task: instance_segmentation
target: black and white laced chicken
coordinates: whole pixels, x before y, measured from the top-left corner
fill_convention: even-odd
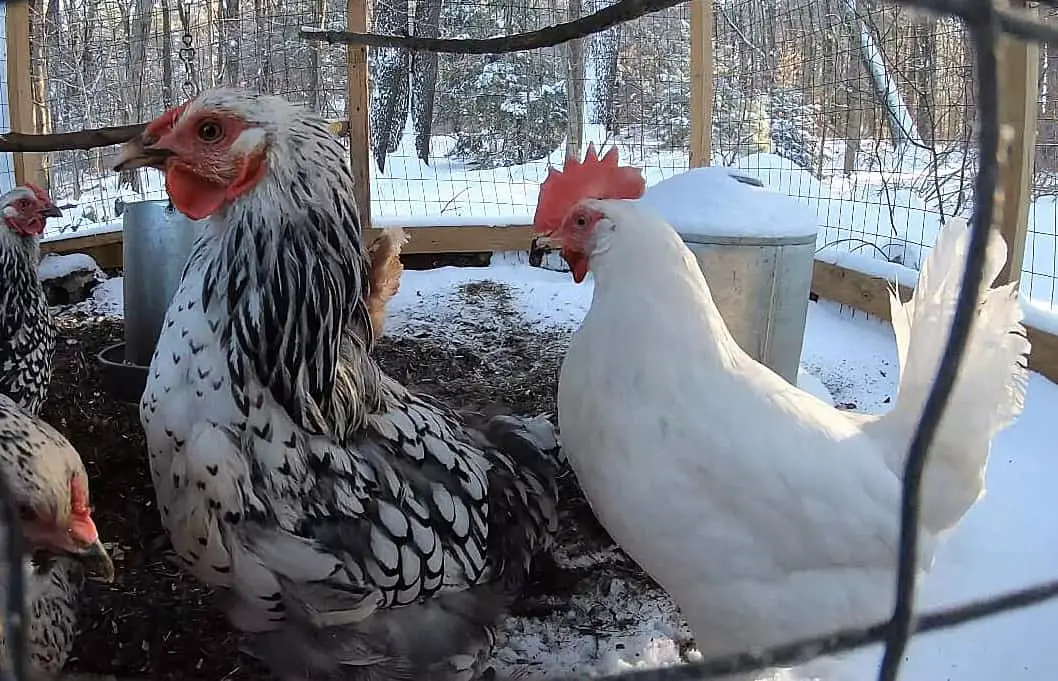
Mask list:
[[[56,331],[37,272],[40,239],[47,218],[62,215],[46,192],[32,185],[12,189],[0,197],[0,207],[7,229],[0,229],[0,269],[3,273],[3,284],[0,288],[0,470],[9,484],[30,550],[21,565],[26,582],[28,670],[33,680],[53,678],[63,669],[72,648],[76,625],[77,604],[86,571],[108,580],[113,579],[114,567],[99,539],[88,502],[88,477],[78,453],[62,435],[36,416],[49,391]],[[6,664],[11,662],[4,637],[2,654]],[[10,578],[6,565],[0,583]],[[0,537],[10,528],[0,526]]]
[[[114,566],[101,541],[91,514],[87,473],[78,452],[59,432],[5,396],[0,394],[0,469],[8,483],[20,519],[27,550],[22,566],[26,582],[28,671],[33,681],[55,677],[64,667],[72,648],[76,627],[77,603],[86,573],[110,582],[114,575]],[[3,659],[9,663],[6,639],[2,639]],[[2,573],[2,582],[10,578],[5,564]],[[0,524],[0,541],[8,528]],[[0,592],[6,593],[6,584],[0,584]]]
[[[220,590],[229,621],[249,635],[245,646],[284,679],[463,679],[476,675],[491,647],[493,628],[523,582],[533,557],[549,547],[556,526],[555,495],[558,442],[548,420],[495,417],[480,430],[469,428],[453,411],[410,392],[382,371],[372,354],[374,334],[367,304],[369,266],[344,148],[321,121],[282,99],[230,89],[211,89],[153,121],[142,136],[126,145],[114,169],[150,166],[163,170],[173,206],[192,219],[210,218],[194,248],[166,317],[140,408],[159,509],[177,554],[192,573]]]
[[[38,187],[29,185],[17,187],[0,196],[0,209],[7,229],[0,228],[0,270],[2,277],[0,288],[0,391],[35,415],[46,397],[51,378],[56,332],[43,288],[38,278],[39,242],[47,217],[59,217],[61,213],[47,193]]]

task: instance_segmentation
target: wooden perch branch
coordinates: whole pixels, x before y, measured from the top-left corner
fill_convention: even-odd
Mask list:
[[[306,40],[331,44],[364,45],[372,47],[386,47],[401,48],[415,52],[430,52],[456,54],[499,54],[530,50],[554,46],[604,31],[610,27],[676,6],[689,0],[620,0],[619,2],[576,20],[529,32],[484,39],[449,39],[414,36],[408,37],[339,31],[302,27],[299,32],[300,37]]]
[[[25,153],[42,153],[72,150],[86,150],[124,143],[139,135],[146,127],[146,123],[128,125],[52,134],[36,134],[8,133],[0,135],[0,152]],[[346,136],[348,132],[348,121],[330,121],[331,132],[338,136]]]
[[[83,150],[123,143],[135,137],[145,129],[146,123],[53,134],[36,134],[10,133],[0,135],[0,152],[18,152],[40,153],[69,150]]]

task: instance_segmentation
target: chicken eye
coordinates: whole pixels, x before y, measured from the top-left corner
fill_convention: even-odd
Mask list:
[[[198,127],[198,135],[201,140],[207,142],[214,142],[220,139],[223,135],[223,130],[220,125],[213,121],[205,121]]]
[[[583,216],[578,216],[576,220],[577,225],[582,227],[586,225],[586,218]]]

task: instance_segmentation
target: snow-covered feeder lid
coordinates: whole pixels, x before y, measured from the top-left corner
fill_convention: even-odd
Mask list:
[[[677,175],[649,187],[640,202],[661,215],[689,243],[711,244],[716,242],[771,245],[812,243],[817,238],[818,220],[809,207],[794,198],[752,185],[736,177],[739,171],[724,167],[700,167]]]

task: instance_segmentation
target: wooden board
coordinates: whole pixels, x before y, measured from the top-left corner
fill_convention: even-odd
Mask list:
[[[813,274],[812,291],[820,297],[847,305],[889,322],[888,282],[880,278],[874,277],[827,263],[816,261]],[[1054,382],[1058,382],[1058,337],[1030,326],[1025,325],[1032,348],[1028,367]],[[909,287],[899,286],[902,301],[910,299],[912,291]]]
[[[1003,283],[1020,279],[1025,251],[1037,128],[1037,112],[1039,104],[1039,45],[1005,36],[999,38],[999,120],[1005,135],[1000,142],[1008,141],[1006,149],[1001,149],[1000,158],[1004,160],[1000,165],[999,187],[1001,200],[997,205],[1001,209],[997,215],[999,228],[1008,245],[1007,262],[999,275],[998,282]],[[1025,9],[1025,2],[1014,0],[1011,4],[1034,14],[1036,9]]]
[[[713,0],[692,0],[691,5],[691,30],[690,34],[691,48],[690,52],[691,88],[690,110],[691,130],[689,164],[692,168],[711,165],[711,137],[713,113],[714,84],[713,79]]]
[[[501,226],[479,225],[475,226],[443,227],[425,226],[404,227],[410,238],[402,252],[412,254],[465,253],[507,251],[528,251],[532,238],[531,226]],[[122,233],[118,231],[43,242],[41,246],[42,253],[88,253],[104,268],[121,268]],[[365,243],[370,243],[380,233],[381,229],[369,228],[364,231]]]
[[[816,260],[813,268],[812,292],[823,298],[844,304],[885,320],[890,321],[888,282],[882,279],[870,276],[829,263]],[[912,289],[906,286],[899,286],[899,291],[902,301],[910,300]]]
[[[17,133],[35,133],[34,124],[31,47],[30,42],[31,23],[30,3],[26,1],[6,4],[6,42],[10,127],[11,131]],[[13,157],[15,184],[35,183],[42,184],[42,160],[39,154],[15,153]]]
[[[351,164],[358,211],[365,226],[370,226],[371,206],[370,171],[370,129],[369,68],[366,46],[347,45],[348,96],[346,112],[349,120],[348,131],[350,143]],[[368,0],[347,0],[347,31],[367,32],[368,16]]]

